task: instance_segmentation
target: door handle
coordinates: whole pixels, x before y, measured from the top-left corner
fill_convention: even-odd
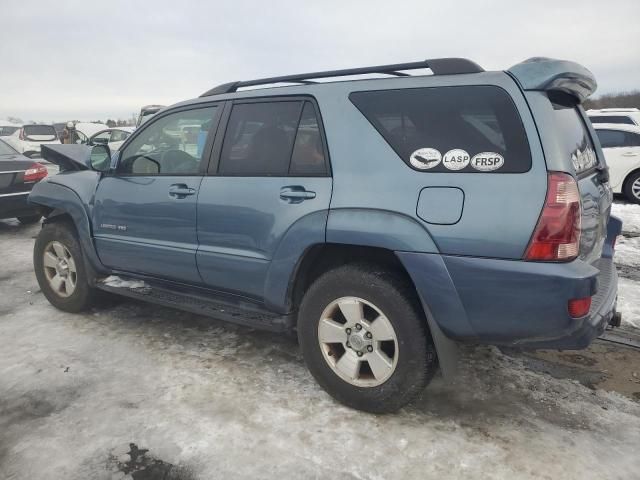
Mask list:
[[[195,189],[189,187],[185,184],[174,184],[169,187],[168,193],[170,197],[179,199],[183,199],[187,196],[194,195],[196,191]]]
[[[283,187],[280,191],[280,198],[290,203],[301,203],[302,201],[312,199],[316,197],[316,192],[306,190],[303,186],[290,186],[288,187]]]

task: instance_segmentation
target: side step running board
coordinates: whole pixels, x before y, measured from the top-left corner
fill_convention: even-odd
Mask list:
[[[215,297],[215,293],[196,293],[183,291],[179,288],[168,284],[146,281],[119,276],[112,276],[97,281],[95,285],[98,289],[116,294],[205,316],[258,329],[278,332],[291,331],[294,325],[294,314],[282,315],[267,310],[255,304],[243,300],[232,301]]]

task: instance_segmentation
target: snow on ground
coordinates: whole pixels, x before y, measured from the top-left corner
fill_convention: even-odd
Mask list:
[[[314,478],[374,479],[391,478],[589,479],[640,478],[640,404],[618,394],[585,387],[576,380],[558,378],[531,370],[523,357],[505,355],[493,347],[465,347],[460,377],[453,386],[437,378],[414,404],[391,416],[368,415],[338,405],[317,386],[305,368],[295,342],[291,338],[251,330],[144,303],[114,299],[86,314],[71,315],[53,309],[40,294],[31,268],[31,249],[38,226],[23,227],[14,222],[0,222],[0,235],[5,259],[0,277],[0,435],[0,478],[9,480],[45,478],[70,480],[129,478],[140,448],[149,449],[150,462],[165,473],[139,478],[157,479]],[[635,305],[624,298],[639,289],[637,281],[622,276],[620,298],[626,309]],[[624,263],[636,244],[618,250],[618,261]],[[627,350],[628,362],[640,362],[638,350]]]
[[[612,214],[622,219],[623,223],[622,234],[617,240],[614,259],[618,269],[619,279],[618,309],[622,314],[623,324],[640,329],[640,205],[615,202],[612,208]]]
[[[623,203],[623,201],[616,199],[617,200],[612,209],[612,214],[622,219],[623,223],[623,231],[633,233],[640,233],[640,205],[628,203]]]

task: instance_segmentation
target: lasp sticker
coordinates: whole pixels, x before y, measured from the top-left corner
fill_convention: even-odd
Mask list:
[[[460,149],[452,149],[445,153],[443,157],[442,162],[445,167],[450,170],[460,170],[464,168],[469,164],[470,160],[470,156],[467,151]]]
[[[471,165],[474,169],[485,172],[494,171],[500,168],[504,165],[504,160],[503,156],[497,153],[493,152],[483,152],[473,156],[470,162]]]
[[[433,168],[440,164],[442,160],[442,156],[440,151],[436,149],[430,148],[422,148],[413,152],[410,157],[410,162],[412,166],[419,169],[424,170]]]

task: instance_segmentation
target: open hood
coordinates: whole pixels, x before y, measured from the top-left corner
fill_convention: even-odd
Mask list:
[[[60,166],[61,171],[76,170],[86,170],[90,169],[90,158],[92,147],[76,144],[66,144],[62,145],[58,144],[41,144],[41,156],[46,160]]]

